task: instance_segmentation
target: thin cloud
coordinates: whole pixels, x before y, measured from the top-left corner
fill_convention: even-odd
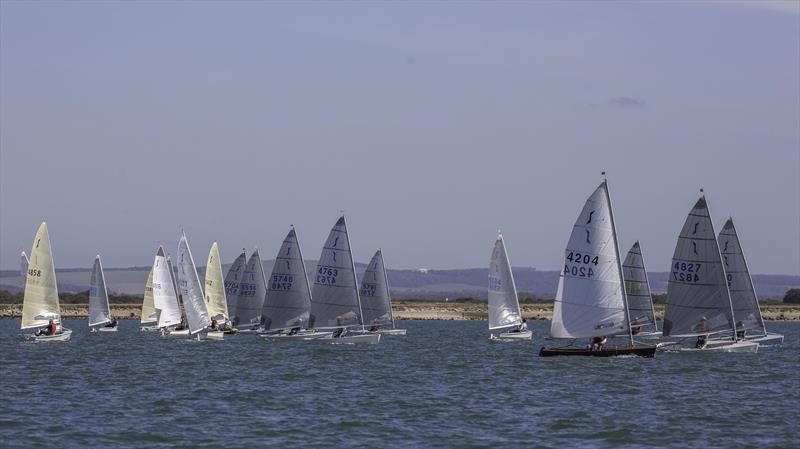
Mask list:
[[[618,97],[614,97],[609,100],[609,104],[616,107],[623,108],[642,108],[646,107],[647,103],[642,99],[624,96],[620,96]]]

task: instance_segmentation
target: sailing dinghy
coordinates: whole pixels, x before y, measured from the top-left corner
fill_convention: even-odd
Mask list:
[[[38,342],[59,341],[69,341],[72,331],[62,326],[56,276],[47,226],[44,221],[38,229],[33,244],[26,276],[21,325],[21,331],[37,329],[36,333],[24,335],[26,340]]]
[[[663,336],[684,339],[670,345],[659,345],[659,349],[669,350],[692,351],[757,352],[759,344],[751,341],[737,341],[733,307],[726,274],[706,199],[703,194],[697,201],[688,215],[680,234],[674,252],[668,284],[663,327]]]
[[[239,285],[247,261],[245,249],[241,253],[229,268],[224,280],[227,309],[229,314],[228,322],[223,332],[232,334],[238,331],[233,325],[237,320],[236,315],[236,307],[239,290]]]
[[[650,288],[641,248],[639,241],[636,241],[627,254],[623,262],[623,278],[624,278],[631,332],[636,338],[655,339],[660,338],[662,334],[658,329],[656,321]]]
[[[214,241],[208,255],[204,279],[204,284],[205,302],[210,318],[217,323],[220,329],[227,328],[227,324],[229,320],[225,287],[222,272],[218,243]]]
[[[559,279],[550,331],[551,339],[567,339],[594,338],[589,347],[573,347],[541,348],[539,356],[565,356],[572,355],[605,357],[623,355],[654,357],[656,346],[634,345],[630,329],[617,237],[612,208],[606,180],[605,179],[588,199],[575,223],[565,253],[564,265]],[[630,345],[616,346],[603,346],[606,337],[621,333],[627,333]]]
[[[98,254],[95,259],[90,281],[89,302],[89,311],[88,324],[92,332],[116,332],[118,329],[118,322],[111,317],[107,291],[101,260]]]
[[[370,325],[369,331],[385,335],[406,336],[407,329],[396,329],[392,312],[391,297],[382,252],[379,248],[372,258],[363,276],[359,294],[361,301],[363,316],[363,322]]]
[[[21,277],[25,278],[27,275],[28,268],[29,264],[29,260],[27,255],[24,250],[21,252],[20,269],[20,273]]]
[[[180,293],[184,300],[184,305],[188,327],[189,335],[194,337],[198,340],[205,339],[222,340],[224,335],[222,331],[210,328],[212,321],[206,304],[202,287],[185,233],[182,233],[178,247],[178,263],[177,267],[178,285]]]
[[[251,255],[246,264],[239,286],[239,290],[236,305],[236,320],[234,323],[239,332],[255,332],[260,325],[261,318],[261,314],[267,290],[265,277],[258,250],[256,249]]]
[[[168,335],[177,325],[181,324],[181,314],[175,287],[171,273],[171,269],[168,265],[163,247],[160,246],[156,254],[152,270],[152,287],[153,305],[156,311],[157,320],[156,327],[161,331],[162,335]]]
[[[730,217],[719,234],[718,243],[723,260],[729,289],[738,336],[750,341],[758,342],[760,346],[781,345],[784,339],[782,334],[767,332],[761,313],[758,300],[738,235],[731,218]]]
[[[153,268],[151,267],[146,281],[141,312],[140,315],[140,331],[160,331],[157,325],[158,321],[158,314],[154,306],[153,293]]]
[[[340,344],[377,344],[382,334],[365,332],[363,324],[360,298],[345,217],[341,216],[331,230],[324,246],[318,262],[312,294],[309,327],[316,330],[335,330],[330,342]],[[359,326],[362,333],[353,335],[349,334],[348,329]]]
[[[490,340],[532,340],[532,330],[527,330],[527,325],[523,319],[521,313],[515,284],[510,264],[502,235],[499,232],[491,256],[488,275],[488,314],[490,331],[505,330],[497,335],[490,333]]]
[[[181,320],[179,324],[171,328],[168,335],[175,337],[184,336],[189,336],[189,330],[187,322],[184,300],[177,283],[178,282],[174,266],[169,255],[166,258],[166,263],[169,269],[170,276],[172,280],[176,298],[178,301]]]

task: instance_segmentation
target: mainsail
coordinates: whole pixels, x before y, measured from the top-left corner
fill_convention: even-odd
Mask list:
[[[239,285],[246,263],[246,253],[243,251],[235,260],[229,269],[224,279],[227,305],[227,309],[229,312],[229,320],[233,322],[236,318],[237,302],[239,291]]]
[[[223,278],[218,245],[214,242],[210,250],[207,261],[205,273],[205,296],[206,304],[210,317],[223,322],[229,319],[226,297],[226,292]]]
[[[737,327],[741,326],[746,330],[752,330],[763,335],[767,334],[760,311],[758,300],[751,277],[735,227],[730,217],[719,234],[718,242],[725,269],[734,316]]]
[[[623,263],[623,277],[625,281],[625,286],[631,326],[642,329],[646,326],[652,326],[655,331],[657,328],[651,294],[645,266],[639,241],[636,241],[629,251]]]
[[[333,328],[361,324],[360,305],[354,267],[345,218],[341,216],[330,232],[319,259],[314,278],[314,285],[312,289],[310,327],[323,328]]]
[[[34,240],[27,272],[23,303],[21,329],[27,329],[45,326],[51,319],[58,323],[61,318],[55,271],[47,226],[44,221],[38,229]]]
[[[268,281],[268,289],[262,312],[263,325],[266,330],[275,329],[283,329],[307,325],[309,317],[310,303],[310,289],[299,243],[295,229],[291,229],[283,242],[275,261],[271,275]]]
[[[624,291],[616,235],[607,184],[604,180],[586,202],[573,228],[565,253],[565,259],[559,280],[550,332],[552,338],[583,338],[628,333]]]
[[[492,330],[521,324],[522,322],[516,288],[502,234],[498,234],[490,260],[488,279],[488,305],[489,329]]]
[[[111,321],[107,290],[103,271],[100,257],[98,254],[95,259],[90,281],[89,302],[89,327],[96,326],[108,323]]]
[[[391,300],[388,282],[383,257],[380,248],[372,258],[366,270],[363,275],[359,293],[361,301],[364,324],[372,326],[389,326],[394,327],[391,305]]]
[[[159,247],[154,262],[152,271],[153,275],[152,279],[153,299],[155,309],[158,316],[158,327],[163,328],[180,324],[181,320],[181,315],[177,297],[176,296],[174,283],[171,274],[171,270],[167,263],[163,247]]]
[[[264,301],[266,294],[266,282],[258,250],[255,250],[250,257],[245,268],[242,278],[239,284],[239,292],[237,300],[236,311],[237,325],[259,325]]]
[[[20,269],[20,274],[23,278],[27,276],[27,274],[29,263],[28,257],[24,251],[21,252]]]
[[[158,314],[154,306],[153,291],[153,269],[151,266],[146,282],[142,306],[140,321],[142,325],[152,325],[158,323]]]
[[[184,302],[184,306],[190,334],[195,334],[207,328],[211,322],[204,298],[202,287],[188,243],[186,235],[182,233],[178,248],[178,262],[177,269],[179,289]]]
[[[700,197],[688,215],[678,239],[672,261],[667,290],[663,336],[696,336],[733,329],[734,323],[730,297],[724,268],[722,262],[716,235],[704,195]]]

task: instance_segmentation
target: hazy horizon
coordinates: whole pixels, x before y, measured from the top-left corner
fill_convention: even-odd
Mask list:
[[[732,215],[752,274],[798,275],[800,266],[800,5],[796,2],[530,2],[486,3],[28,2],[0,2],[0,270],[17,270],[20,250],[29,252],[38,225],[47,220],[57,268],[89,267],[98,252],[106,268],[150,265],[159,243],[173,253],[183,227],[197,263],[203,266],[212,241],[219,241],[223,262],[230,263],[242,248],[259,248],[262,259],[273,259],[291,224],[296,226],[305,259],[316,259],[340,211],[345,210],[356,261],[367,262],[376,249],[383,248],[387,267],[443,269],[487,267],[498,227],[503,231],[512,265],[558,271],[572,226],[584,202],[607,173],[622,254],[639,239],[649,272],[668,271],[677,236],[689,211],[704,187],[717,233]]]

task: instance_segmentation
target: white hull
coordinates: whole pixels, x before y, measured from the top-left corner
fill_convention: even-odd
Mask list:
[[[286,333],[282,334],[260,334],[260,336],[269,341],[307,341],[328,339],[332,339],[333,332],[316,331],[318,332],[302,332],[291,335]]]
[[[365,334],[348,335],[341,337],[331,338],[325,341],[335,344],[377,344],[380,340],[382,334],[374,333],[363,333]]]
[[[181,330],[171,330],[167,331],[167,335],[170,336],[189,336],[189,329],[183,329]]]
[[[765,336],[747,337],[745,341],[749,341],[759,343],[760,346],[765,346],[782,345],[784,340],[784,335],[775,333],[766,333],[768,334]]]
[[[735,342],[729,341],[715,341],[711,340],[704,348],[688,347],[683,347],[676,344],[674,345],[659,345],[658,349],[661,350],[685,352],[725,352],[748,353],[756,353],[758,350],[759,344],[751,341],[739,341]]]
[[[100,327],[94,328],[93,327],[92,332],[117,332],[119,326],[109,327],[102,326]]]
[[[140,329],[141,332],[158,332],[161,330],[155,325],[151,326],[141,326]]]
[[[221,331],[210,331],[205,333],[201,332],[199,335],[201,340],[213,340],[220,341],[224,339],[224,333]]]
[[[501,333],[497,335],[491,334],[489,340],[531,340],[533,335],[532,330],[526,330],[519,332],[507,332]]]
[[[71,330],[66,328],[62,328],[62,331],[53,335],[43,335],[37,336],[33,334],[26,335],[25,338],[27,341],[40,342],[69,341],[70,340],[72,332]]]
[[[394,328],[390,329],[379,329],[376,333],[383,335],[405,336],[406,336],[407,332],[407,329],[399,329]]]

